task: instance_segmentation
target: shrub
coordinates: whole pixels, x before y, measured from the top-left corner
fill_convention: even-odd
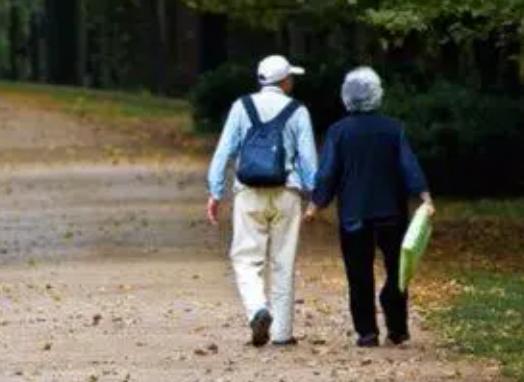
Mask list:
[[[203,74],[190,94],[190,98],[193,108],[193,116],[196,129],[200,132],[217,133],[221,131],[222,125],[226,117],[232,103],[240,96],[256,90],[256,86],[255,77],[252,70],[248,65],[230,64],[224,64],[217,69]]]
[[[193,106],[193,117],[197,131],[216,133],[220,132],[232,102],[240,96],[257,90],[258,86],[255,75],[256,63],[244,64],[235,64],[227,63],[214,70],[202,75],[190,95],[190,99]],[[337,119],[344,115],[344,111],[339,97],[340,87],[340,80],[348,66],[347,62],[338,62],[327,65],[317,61],[313,63],[305,63],[307,70],[307,76],[296,80],[295,96],[310,109],[314,125],[318,127],[317,132],[321,132]]]
[[[424,92],[397,85],[389,87],[384,106],[385,113],[399,118],[405,123],[408,134],[428,174],[431,183],[437,191],[448,194],[463,195],[497,195],[522,193],[524,188],[524,119],[523,100],[500,95],[482,94],[459,85],[442,82],[438,82]]]
[[[438,81],[427,87],[410,85],[408,81],[402,83],[402,78],[388,76],[385,81],[385,98],[383,108],[384,113],[400,119],[405,123],[408,135],[425,169],[433,189],[438,192],[450,195],[465,195],[490,196],[524,193],[524,116],[523,99],[503,95],[480,93],[461,85]],[[255,65],[243,65],[227,64],[214,71],[204,74],[192,94],[195,122],[198,130],[218,133],[231,104],[238,96],[252,92],[257,88],[254,72]],[[345,61],[335,61],[328,63],[305,63],[308,70],[307,77],[297,79],[295,94],[310,110],[317,134],[321,136],[330,125],[345,114],[339,95],[341,82],[345,73],[352,65]]]
[[[295,92],[296,97],[308,107],[311,113],[313,124],[318,135],[322,135],[332,123],[343,117],[346,113],[340,97],[341,84],[348,67],[354,66],[343,60],[338,61],[334,60],[328,64],[321,62],[314,62],[306,63],[307,75],[303,78],[297,80]]]

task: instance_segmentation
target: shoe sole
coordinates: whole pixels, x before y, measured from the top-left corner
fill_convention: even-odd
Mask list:
[[[368,348],[379,347],[380,345],[379,341],[378,336],[374,335],[373,337],[369,336],[364,337],[357,340],[356,345],[358,347],[364,348]]]
[[[289,339],[291,340],[283,341],[273,341],[272,344],[273,346],[282,347],[292,346],[296,346],[298,345],[298,341],[295,339]]]
[[[256,318],[255,318],[251,325],[252,331],[253,332],[252,337],[252,342],[253,346],[258,347],[264,346],[268,343],[270,338],[269,334],[269,330],[272,322],[272,318],[268,313]]]
[[[385,343],[386,346],[395,347],[405,346],[405,345],[409,344],[410,338],[408,337],[406,338],[405,338],[397,340],[393,340],[390,338],[386,338]]]
[[[378,347],[380,346],[379,342],[375,342],[371,343],[357,343],[356,346],[360,348],[373,348]]]

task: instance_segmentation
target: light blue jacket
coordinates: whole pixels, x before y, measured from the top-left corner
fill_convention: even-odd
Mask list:
[[[289,172],[286,187],[310,193],[314,188],[315,175],[317,170],[317,155],[310,115],[306,107],[301,106],[288,121],[284,129],[284,144],[287,155],[286,167]],[[222,199],[225,192],[226,176],[228,164],[233,161],[236,163],[241,143],[251,125],[250,120],[241,101],[237,100],[232,106],[225,124],[221,137],[209,168],[208,179],[209,192],[214,199],[218,200]],[[292,100],[281,89],[275,86],[266,86],[252,97],[262,122],[267,122],[276,116]],[[234,191],[237,192],[246,187],[235,178]]]

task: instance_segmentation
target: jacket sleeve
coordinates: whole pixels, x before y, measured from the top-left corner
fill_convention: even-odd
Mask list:
[[[422,170],[416,156],[413,152],[404,131],[402,130],[400,140],[400,166],[405,187],[410,195],[418,195],[424,192],[428,191],[428,187],[425,175]]]
[[[342,164],[340,162],[341,158],[337,148],[337,131],[335,127],[331,127],[328,132],[321,154],[319,168],[317,175],[316,174],[315,187],[312,199],[315,205],[322,208],[328,206],[336,195],[340,180]]]
[[[314,187],[316,174],[318,166],[318,161],[314,135],[310,116],[308,111],[305,107],[301,107],[297,112],[297,131],[296,135],[297,153],[297,163],[301,180],[305,191],[312,192]]]
[[[223,131],[209,168],[208,177],[208,186],[210,195],[217,200],[222,199],[225,189],[227,167],[230,160],[235,158],[238,153],[240,147],[241,137],[240,123],[243,111],[243,107],[238,100],[232,106],[224,126]]]

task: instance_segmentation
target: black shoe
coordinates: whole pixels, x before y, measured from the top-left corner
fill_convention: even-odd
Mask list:
[[[390,332],[387,337],[387,341],[393,345],[400,345],[410,339],[410,335],[406,333],[401,334],[397,333]]]
[[[269,339],[269,331],[272,321],[271,315],[267,309],[263,309],[258,311],[253,319],[250,324],[252,331],[252,342],[253,346],[258,347],[263,346],[268,343]]]
[[[378,335],[374,333],[369,334],[364,336],[361,336],[357,339],[356,344],[359,347],[377,347],[379,346],[379,342]]]
[[[282,341],[274,341],[271,343],[275,346],[294,346],[298,344],[298,340],[294,337],[291,337],[290,339]]]

